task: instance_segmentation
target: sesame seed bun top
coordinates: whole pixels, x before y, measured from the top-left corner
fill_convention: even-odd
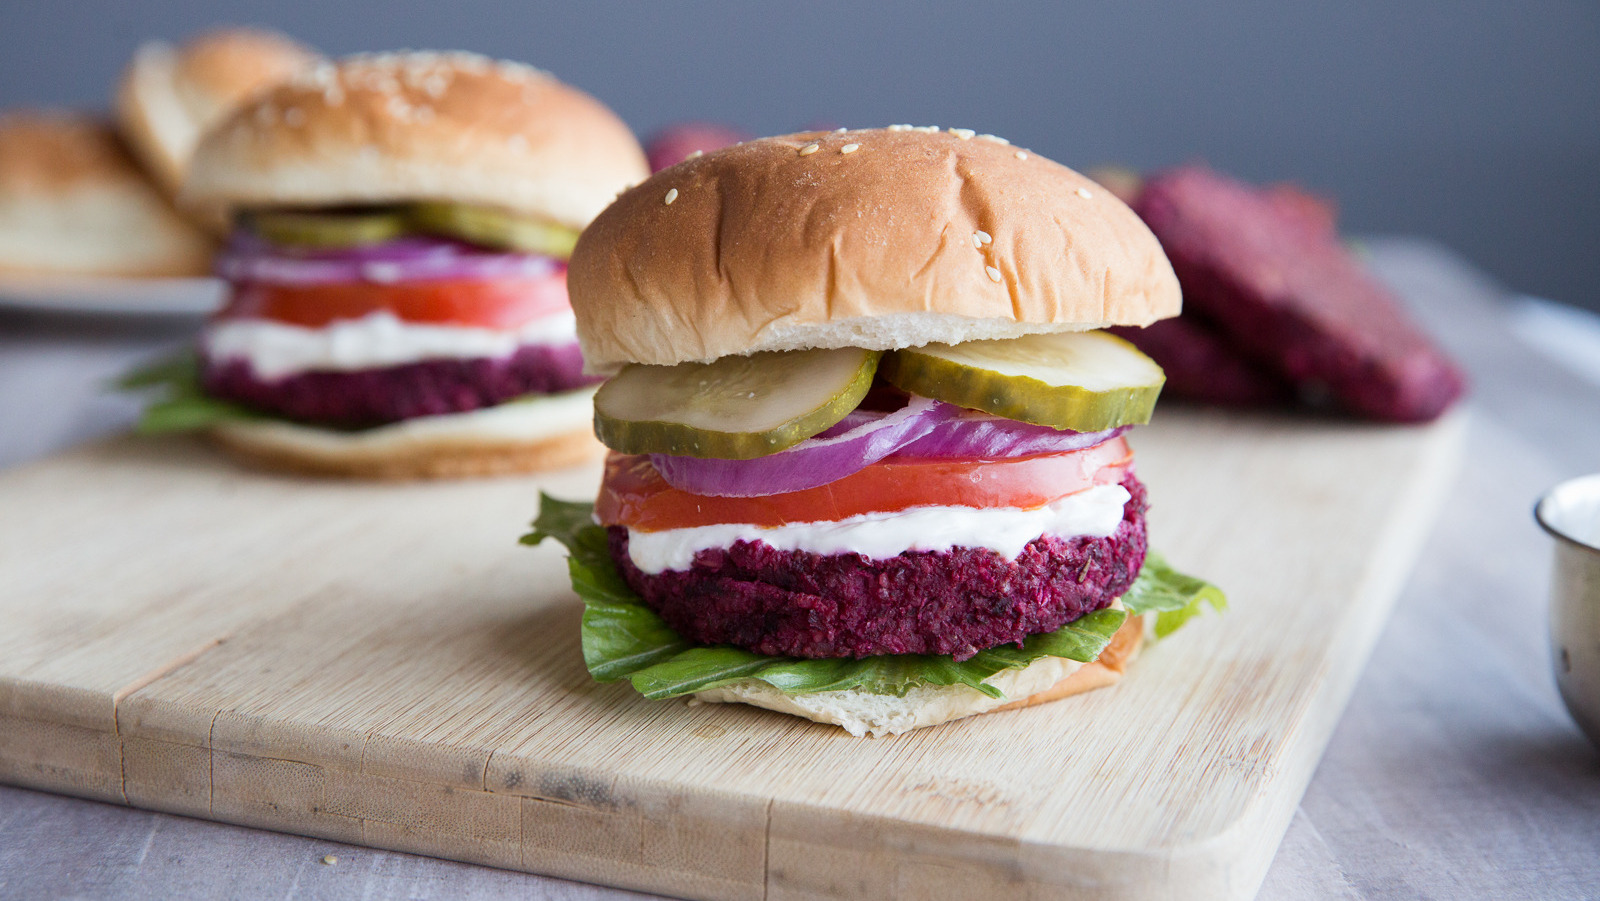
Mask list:
[[[175,48],[163,42],[147,42],[136,51],[121,80],[115,102],[116,117],[133,151],[168,193],[176,195],[189,159],[204,132],[247,98],[310,67],[319,57],[313,51],[277,32],[247,28],[225,28],[204,33]]]
[[[809,133],[762,139],[708,153],[664,170],[619,197],[583,234],[571,260],[569,286],[587,365],[604,373],[631,362],[667,365],[759,351],[851,346],[881,349],[1147,323],[1179,313],[1179,285],[1158,243],[1136,214],[1109,192],[1071,169],[987,135],[896,126],[886,129]]]
[[[643,154],[631,132],[610,110],[590,96],[528,66],[462,53],[406,53],[354,57],[317,67],[240,108],[201,141],[183,190],[184,202],[229,213],[246,207],[315,207],[434,200],[496,206],[582,228],[621,189],[648,173]]]

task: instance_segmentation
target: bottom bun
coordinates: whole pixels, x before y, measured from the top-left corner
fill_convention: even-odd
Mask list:
[[[513,474],[559,468],[587,461],[604,450],[591,432],[592,388],[463,413],[419,418],[351,433],[277,420],[231,423],[213,428],[209,436],[231,455],[250,463],[273,469],[309,474],[374,479],[422,479],[474,477]]]
[[[748,680],[697,693],[695,700],[712,703],[744,703],[840,726],[856,737],[893,735],[981,713],[1015,709],[1043,703],[1114,684],[1138,653],[1146,634],[1142,616],[1130,616],[1097,659],[1089,664],[1047,656],[1023,668],[1003,671],[985,681],[1000,690],[1004,697],[994,698],[965,685],[938,686],[925,684],[912,687],[903,697],[851,690],[790,695],[758,680]]]

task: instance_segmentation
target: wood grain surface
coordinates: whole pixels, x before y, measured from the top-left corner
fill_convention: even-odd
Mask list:
[[[1222,583],[1234,604],[1227,617],[1202,619],[1147,652],[1116,689],[874,741],[749,707],[642,701],[625,685],[595,685],[584,671],[576,636],[579,613],[558,549],[516,546],[541,487],[568,497],[593,496],[596,467],[540,478],[409,485],[362,485],[245,473],[193,442],[114,439],[0,476],[0,780],[232,822],[685,896],[712,898],[987,895],[1158,898],[1250,897],[1258,884],[1451,479],[1462,430],[1459,418],[1421,429],[1171,410],[1133,438],[1152,499],[1152,541],[1176,564]]]

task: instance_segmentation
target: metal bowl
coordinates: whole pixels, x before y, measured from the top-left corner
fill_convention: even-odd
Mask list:
[[[1542,496],[1534,510],[1536,520],[1556,541],[1550,612],[1550,634],[1558,689],[1572,717],[1593,742],[1600,747],[1600,473],[1565,481]]]

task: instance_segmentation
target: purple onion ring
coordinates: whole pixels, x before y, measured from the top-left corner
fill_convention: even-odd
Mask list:
[[[823,485],[854,473],[929,432],[946,417],[957,414],[959,408],[915,396],[905,407],[888,414],[858,416],[853,412],[856,423],[839,432],[837,426],[778,453],[747,460],[729,460],[657,454],[651,455],[652,463],[667,483],[681,490],[709,496],[750,497],[798,491]]]
[[[1125,431],[1126,426],[1087,434],[1015,421],[913,396],[904,408],[888,413],[857,409],[826,431],[780,452],[750,460],[729,460],[658,454],[651,455],[652,463],[667,483],[680,490],[705,496],[754,497],[804,490],[833,482],[889,457],[1000,459],[1073,451],[1095,446]]]
[[[308,285],[359,282],[384,284],[431,280],[537,278],[555,274],[562,264],[549,256],[488,251],[461,242],[429,237],[404,237],[369,246],[319,251],[303,251],[280,248],[252,234],[237,231],[218,255],[214,267],[217,276],[232,282],[256,282],[285,285]]]

